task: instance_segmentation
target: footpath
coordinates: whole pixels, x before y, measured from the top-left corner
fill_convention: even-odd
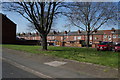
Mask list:
[[[102,66],[94,64],[89,63],[79,62],[72,60],[65,59],[61,58],[54,57],[49,55],[41,54],[34,54],[21,51],[14,50],[5,48],[3,48],[2,51],[2,56],[3,60],[4,60],[12,64],[17,66],[18,67],[23,69],[36,75],[40,77],[47,78],[118,78],[118,69],[110,68],[111,67]]]

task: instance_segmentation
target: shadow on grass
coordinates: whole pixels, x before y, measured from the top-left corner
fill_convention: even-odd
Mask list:
[[[62,51],[60,52],[67,51],[73,51],[71,50],[54,50],[48,49],[48,50],[36,49],[39,51]]]

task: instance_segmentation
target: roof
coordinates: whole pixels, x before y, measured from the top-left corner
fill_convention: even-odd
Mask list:
[[[48,36],[63,36],[64,35],[73,36],[86,35],[86,31],[81,31],[81,33],[79,33],[76,31],[74,32],[69,32],[66,34],[63,32],[59,32],[55,34],[52,32],[49,33]],[[117,30],[113,33],[110,31],[112,30],[99,30],[95,33],[91,34],[94,35],[101,35],[108,34],[106,35],[112,34],[110,33],[115,34],[120,34],[120,29],[118,30]],[[26,37],[28,36],[36,36],[40,34],[32,33],[25,33],[24,37],[25,35]],[[30,35],[30,34],[31,34],[32,35]]]
[[[4,14],[0,13],[0,17],[1,15],[3,20],[4,19],[16,25],[16,23],[15,23],[11,20]]]
[[[66,34],[63,32],[58,33],[56,34],[50,33],[47,35],[51,36],[55,35],[56,36],[63,36],[63,35],[76,36],[83,35],[87,35],[86,31],[81,31],[81,33],[77,33],[79,32],[77,31],[73,32],[69,32]],[[99,30],[95,33],[94,31],[92,34],[93,35],[97,35],[110,34],[112,33],[111,30]],[[120,34],[120,29],[118,30],[117,30],[112,34]]]

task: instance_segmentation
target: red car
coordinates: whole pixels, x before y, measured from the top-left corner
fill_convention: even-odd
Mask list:
[[[112,50],[115,52],[116,52],[120,51],[120,43],[119,43],[115,45]]]
[[[112,42],[101,42],[101,43],[97,45],[97,51],[102,50],[104,51],[109,50],[107,51],[112,50],[113,44]]]

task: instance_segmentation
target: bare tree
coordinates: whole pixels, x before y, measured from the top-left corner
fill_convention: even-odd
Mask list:
[[[27,28],[27,30],[31,32],[32,31],[38,32],[35,27],[34,24],[30,23],[28,23]],[[51,26],[50,32],[53,32],[55,30],[56,32],[57,28],[56,30],[56,24],[58,24],[54,22],[57,21],[57,18],[54,18],[53,22]]]
[[[63,15],[67,16],[67,17],[71,24],[81,29],[82,30],[86,31],[87,37],[87,48],[89,45],[89,39],[90,33],[91,35],[94,31],[95,32],[101,27],[107,23],[108,24],[112,25],[112,21],[113,22],[117,23],[117,3],[107,2],[108,3],[96,2],[76,2],[72,3],[69,3],[68,6],[65,7],[69,9],[66,15],[66,13]]]
[[[41,37],[42,41],[42,48],[43,46],[42,50],[47,50],[47,36],[50,31],[52,23],[53,23],[53,20],[56,14],[58,14],[58,10],[61,6],[61,4],[60,6],[61,2],[15,2],[11,3],[4,3],[3,5],[3,9],[7,11],[11,11],[16,12],[23,16],[25,18],[33,25],[34,25],[34,29],[36,29],[39,33]]]

